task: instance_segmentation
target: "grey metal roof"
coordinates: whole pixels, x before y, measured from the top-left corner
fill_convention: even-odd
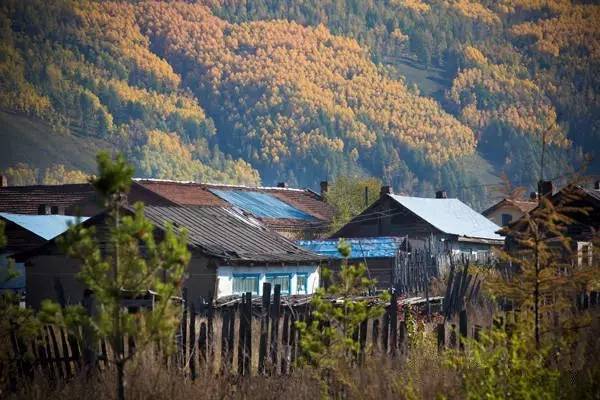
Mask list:
[[[495,233],[502,228],[495,224],[482,215],[478,213],[462,202],[457,199],[445,199],[412,197],[389,194],[391,198],[430,224],[443,233],[469,238],[504,241],[504,238]]]
[[[302,248],[291,241],[265,227],[262,223],[232,208],[224,207],[162,207],[150,206],[145,208],[145,215],[154,223],[163,228],[168,220],[178,228],[186,228],[189,233],[189,244],[207,254],[213,256],[239,262],[284,263],[314,263],[320,261],[323,257]]]

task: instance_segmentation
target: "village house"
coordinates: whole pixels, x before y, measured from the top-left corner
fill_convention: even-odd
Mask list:
[[[150,179],[134,179],[127,197],[129,205],[139,201],[150,206],[178,206],[201,207],[210,206],[235,207],[259,220],[269,228],[290,239],[310,239],[322,237],[328,231],[334,212],[333,208],[325,201],[324,194],[327,189],[327,182],[321,182],[321,194],[308,189],[289,188],[284,182],[275,187],[254,187],[235,185],[225,185]],[[61,185],[0,186],[0,211],[23,214],[62,214],[92,216],[102,212],[104,207],[100,199],[90,184],[65,184]]]
[[[536,193],[534,192],[529,200],[521,200],[506,198],[499,201],[481,213],[483,215],[499,226],[506,226],[511,222],[517,220],[537,206]]]
[[[554,193],[551,181],[546,181],[540,184],[541,189],[540,194],[547,199],[556,207],[563,209],[563,214],[567,216],[572,222],[565,227],[563,233],[570,241],[572,246],[573,258],[579,265],[591,264],[594,252],[593,245],[600,237],[600,182],[595,182],[594,187],[590,188],[579,185],[568,185]],[[527,229],[527,220],[524,216],[505,227],[507,250],[511,251],[516,248],[512,237]],[[529,212],[534,213],[537,207]]]
[[[261,222],[232,207],[222,207],[146,206],[145,216],[153,222],[159,236],[166,223],[170,222],[177,228],[186,228],[189,233],[189,246],[192,256],[185,283],[190,301],[209,301],[248,292],[261,295],[263,281],[281,285],[282,295],[311,294],[319,285],[319,264],[323,257],[303,249],[287,239],[265,227]],[[37,309],[45,298],[57,299],[56,287],[59,282],[66,302],[72,304],[80,302],[85,288],[76,276],[79,270],[78,262],[65,256],[57,246],[53,239],[42,246],[17,256],[17,261],[26,263],[27,305]],[[106,213],[102,212],[83,223],[101,228],[106,222]],[[123,212],[131,212],[131,208],[125,208]]]
[[[286,237],[293,240],[318,238],[323,236],[329,228],[334,212],[333,208],[325,200],[324,195],[327,190],[327,182],[321,182],[321,192],[317,193],[309,189],[290,188],[284,183],[280,183],[275,187],[252,187],[248,186],[211,184],[150,179],[136,179],[135,183],[177,204],[187,206],[230,206],[235,207],[254,217],[273,230]]]
[[[14,270],[19,275],[8,280],[8,258],[12,258],[16,254],[33,249],[42,245],[53,238],[61,234],[67,230],[70,224],[76,223],[78,219],[72,216],[56,215],[39,215],[17,214],[0,212],[0,220],[4,225],[4,232],[6,239],[6,246],[0,250],[0,290],[8,290],[23,293],[25,289],[25,269],[23,263],[14,263]]]
[[[408,237],[413,248],[432,246],[439,248],[450,255],[463,255],[468,256],[472,259],[485,259],[489,257],[493,246],[503,246],[504,238],[496,232],[501,228],[457,199],[447,198],[445,192],[437,192],[436,198],[424,198],[394,195],[389,186],[383,186],[379,199],[335,233],[331,238],[346,238],[392,236]]]

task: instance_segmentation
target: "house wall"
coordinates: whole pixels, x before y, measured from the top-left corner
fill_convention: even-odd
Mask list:
[[[506,205],[498,208],[487,214],[486,217],[493,222],[499,226],[502,226],[502,214],[508,214],[512,216],[512,221],[515,221],[523,216],[523,212],[518,208],[513,206]]]
[[[370,258],[366,259],[366,264],[368,271],[368,278],[376,280],[375,288],[379,290],[387,290],[391,288],[393,283],[393,271],[395,263],[395,258],[390,257],[388,258]],[[334,274],[339,272],[343,261],[338,259],[333,259],[328,262],[328,267]],[[350,265],[365,264],[365,259],[349,259],[348,262]]]
[[[208,258],[203,256],[194,254],[188,267],[187,273],[187,277],[184,283],[184,287],[188,289],[187,296],[190,301],[195,302],[201,299],[208,301],[211,299],[216,291],[216,263]]]
[[[31,258],[26,264],[26,305],[35,309],[39,309],[41,302],[45,299],[51,299],[58,302],[57,293],[55,287],[56,280],[59,280],[63,288],[65,297],[66,304],[76,304],[80,303],[83,297],[84,285],[75,277],[81,268],[77,261],[61,255],[39,255]]]
[[[55,285],[56,280],[59,279],[63,288],[67,304],[79,304],[82,300],[85,287],[77,278],[77,274],[80,270],[80,262],[61,255],[43,255],[30,258],[26,265],[26,305],[38,310],[44,298],[58,301]],[[216,274],[216,268],[211,268],[209,260],[205,257],[199,256],[193,256],[188,267],[188,273],[184,285],[188,290],[188,298],[194,302],[201,298],[207,299],[215,292]]]
[[[262,295],[262,286],[266,278],[266,274],[273,273],[286,273],[291,275],[291,295],[298,294],[296,284],[297,274],[300,273],[308,274],[307,290],[307,294],[312,294],[319,286],[319,268],[317,265],[307,266],[250,266],[248,267],[223,265],[218,267],[217,272],[218,285],[217,296],[220,297],[235,295],[233,291],[233,282],[234,274],[259,274],[259,291],[258,295]]]

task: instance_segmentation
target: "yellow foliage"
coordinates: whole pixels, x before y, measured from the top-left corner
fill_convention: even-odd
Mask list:
[[[563,5],[558,16],[533,22],[525,22],[511,27],[511,33],[516,36],[528,36],[535,39],[538,51],[552,55],[557,57],[563,49],[581,47],[586,48],[591,58],[600,59],[600,5],[593,5],[573,5],[569,7]]]
[[[324,26],[306,27],[287,21],[260,21],[238,24],[230,24],[216,17],[204,6],[196,4],[139,3],[137,13],[142,25],[155,37],[166,43],[165,51],[169,58],[186,59],[196,62],[205,73],[195,78],[201,83],[203,92],[212,94],[207,98],[237,131],[243,148],[259,147],[258,160],[277,164],[294,157],[342,151],[349,146],[360,151],[371,148],[379,135],[396,144],[423,151],[428,160],[436,164],[474,151],[475,139],[471,130],[443,111],[435,101],[412,94],[403,83],[385,77],[370,60],[366,51],[353,39],[332,35]]]
[[[391,3],[393,5],[405,8],[420,13],[425,13],[430,11],[431,6],[422,0],[392,0]]]
[[[68,169],[62,164],[55,164],[45,170],[44,176],[41,184],[50,185],[55,185],[73,183],[84,183],[88,181],[89,175],[79,170],[72,170]]]

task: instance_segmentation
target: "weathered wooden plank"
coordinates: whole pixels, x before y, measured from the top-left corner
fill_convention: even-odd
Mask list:
[[[271,364],[274,369],[273,373],[277,373],[278,357],[279,326],[280,312],[281,290],[281,286],[277,284],[274,289],[274,295],[273,302],[271,310],[271,327],[270,354]]]
[[[192,380],[195,380],[197,376],[196,369],[196,351],[195,353],[196,345],[196,312],[193,304],[190,304],[190,321],[189,330],[190,334],[189,343],[189,361],[190,375]]]
[[[258,371],[261,374],[265,374],[265,361],[267,353],[268,340],[269,326],[269,312],[270,308],[271,286],[270,282],[263,282],[263,291],[261,307],[261,326],[259,348]]]
[[[290,355],[289,342],[289,329],[290,317],[289,313],[284,310],[283,314],[284,318],[283,317],[282,338],[282,346],[281,369],[281,373],[284,375],[288,373],[289,359]]]

